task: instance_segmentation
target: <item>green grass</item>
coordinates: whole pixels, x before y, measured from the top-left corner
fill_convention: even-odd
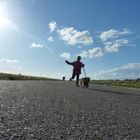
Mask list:
[[[127,79],[123,80],[92,80],[92,83],[95,84],[107,85],[116,86],[129,87],[136,88],[140,88],[140,79]]]
[[[57,79],[56,79],[44,77],[30,76],[18,74],[2,73],[0,73],[0,80],[59,80]]]
[[[107,85],[116,86],[129,87],[136,88],[140,88],[140,79],[127,79],[123,80],[93,80],[90,82],[94,84]],[[44,77],[30,76],[18,74],[2,73],[0,73],[0,80],[59,80],[57,79],[56,79]]]

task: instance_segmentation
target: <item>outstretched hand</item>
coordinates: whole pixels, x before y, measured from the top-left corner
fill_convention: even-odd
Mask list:
[[[72,63],[66,60],[65,61],[66,63],[70,65],[72,65]]]
[[[66,63],[69,61],[65,60]]]

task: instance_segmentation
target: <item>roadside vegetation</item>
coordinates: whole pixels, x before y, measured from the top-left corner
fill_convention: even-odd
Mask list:
[[[140,88],[140,78],[136,79],[132,79],[118,80],[92,80],[91,83],[101,85],[105,85],[116,86],[129,87],[136,88]],[[31,76],[18,74],[2,73],[0,73],[0,80],[59,80],[57,79],[56,79],[44,77]]]
[[[0,73],[0,80],[56,80],[58,79],[53,79],[45,77],[44,77],[30,76],[18,74],[14,74],[4,73]]]
[[[117,86],[129,87],[136,88],[140,88],[140,78],[136,79],[132,79],[118,80],[92,80],[91,82],[94,84],[106,85]]]

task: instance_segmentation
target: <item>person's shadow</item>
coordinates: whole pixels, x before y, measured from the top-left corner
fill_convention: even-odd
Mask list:
[[[88,90],[100,92],[107,93],[119,94],[126,95],[136,96],[140,96],[140,90],[139,93],[128,93],[124,91],[125,92],[121,91],[116,91],[104,89],[99,89],[95,88],[91,87],[93,88],[88,88]]]

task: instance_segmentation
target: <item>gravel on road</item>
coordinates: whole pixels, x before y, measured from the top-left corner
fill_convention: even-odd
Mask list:
[[[106,86],[92,85],[88,88],[79,88],[74,85],[76,84],[72,82],[56,81],[0,81],[0,140],[67,140],[140,140],[140,90],[124,88],[110,87]]]

